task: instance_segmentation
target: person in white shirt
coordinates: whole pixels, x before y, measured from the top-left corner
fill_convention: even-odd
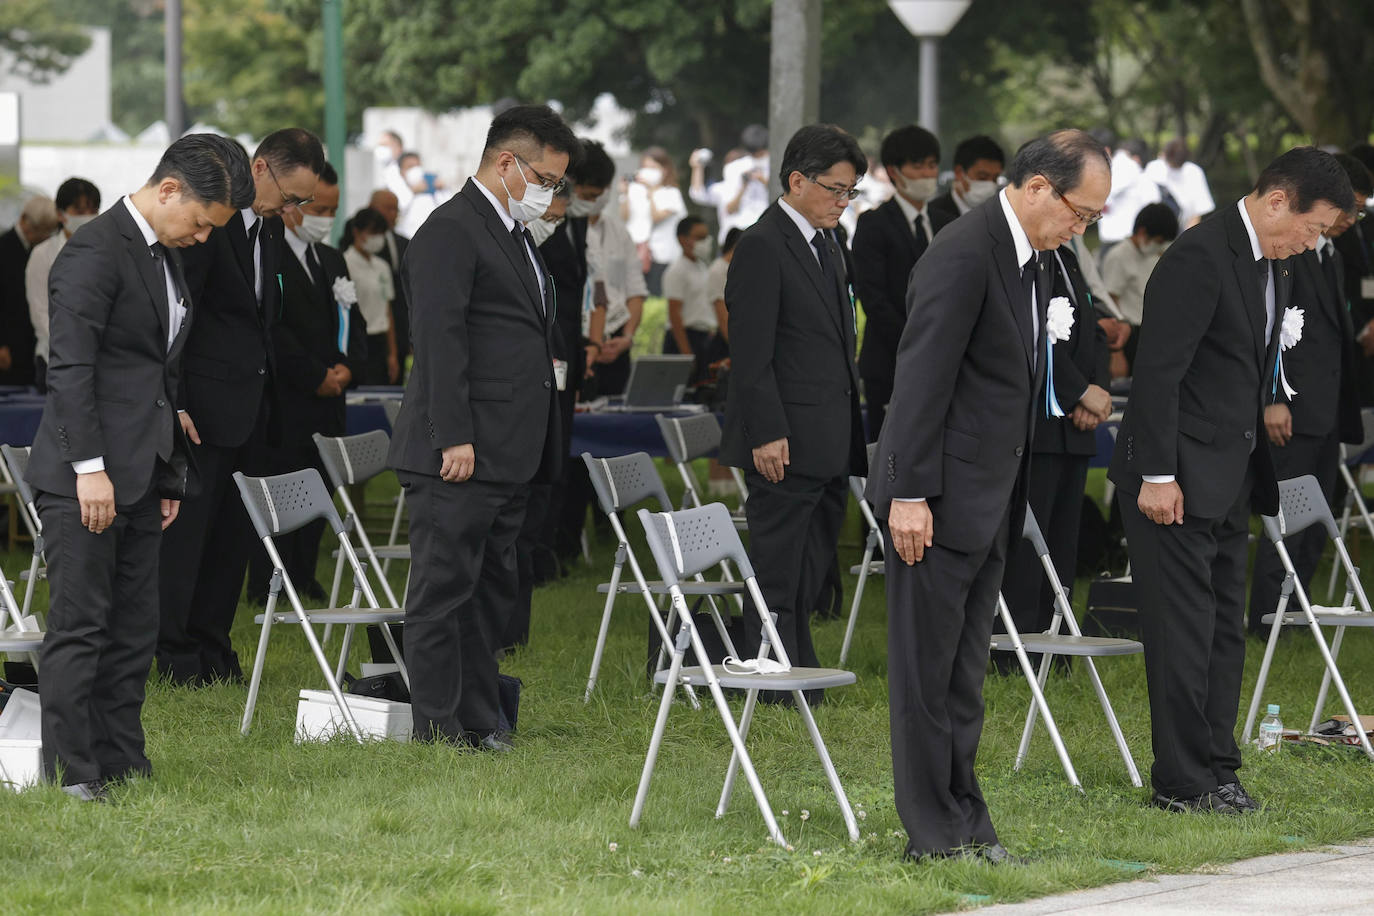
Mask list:
[[[1182,229],[1190,228],[1216,208],[1204,171],[1196,163],[1189,161],[1189,153],[1186,142],[1181,138],[1176,138],[1166,143],[1159,157],[1144,167],[1146,176],[1169,192],[1179,207],[1178,218]]]
[[[730,185],[723,179],[706,184],[706,167],[711,161],[710,149],[703,149],[694,150],[689,159],[690,176],[689,195],[693,203],[714,209],[719,229],[719,237],[722,241],[730,228],[734,227],[736,214],[743,196],[743,187]],[[748,154],[744,149],[736,148],[727,152],[722,164],[727,170],[733,163]]]
[[[400,373],[392,305],[395,296],[393,276],[389,265],[379,255],[385,243],[386,220],[379,212],[370,208],[362,208],[347,224],[344,234],[344,259],[356,289],[359,309],[366,325],[367,343],[367,359],[361,384],[378,385],[397,384]]]
[[[418,153],[407,151],[400,156],[397,174],[388,182],[387,189],[397,196],[401,214],[395,225],[395,230],[408,238],[412,237],[433,211],[451,195],[442,180],[436,174],[425,171]]]
[[[1136,216],[1131,236],[1104,255],[1102,269],[1103,278],[1124,321],[1134,329],[1138,329],[1142,322],[1146,283],[1166,248],[1178,235],[1178,222],[1171,209],[1164,203],[1146,205]],[[1136,335],[1132,332],[1122,353],[1128,368],[1134,360]]]
[[[678,186],[677,174],[670,156],[663,147],[651,147],[644,152],[640,167],[632,181],[622,181],[622,217],[638,250],[650,295],[661,295],[661,277],[668,264],[676,258],[679,248],[676,238],[676,224],[687,212],[685,200]]]
[[[25,288],[30,320],[35,334],[35,370],[34,383],[40,393],[46,393],[46,369],[49,352],[49,308],[48,285],[50,270],[59,253],[74,233],[98,215],[101,202],[100,190],[91,182],[85,179],[73,177],[66,180],[58,189],[55,200],[61,230],[34,247],[25,268]]]
[[[690,381],[694,382],[706,375],[713,354],[718,323],[707,289],[712,251],[711,239],[705,222],[697,216],[686,216],[677,225],[677,237],[682,253],[666,270],[663,279],[663,293],[668,301],[668,325],[665,329],[663,348],[664,354],[691,354],[697,358]]]
[[[1143,163],[1148,148],[1140,140],[1126,140],[1119,145],[1112,156],[1112,189],[1098,227],[1098,232],[1105,254],[1111,246],[1122,241],[1131,235],[1136,216],[1144,206],[1161,201],[1160,187],[1145,174]]]

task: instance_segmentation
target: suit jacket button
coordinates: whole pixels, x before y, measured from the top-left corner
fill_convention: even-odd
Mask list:
[[[158,408],[162,408],[166,406],[166,401],[160,398],[156,400],[156,405]]]
[[[1024,453],[1024,446],[1017,446],[1014,451],[1015,457],[1022,457]]]
[[[1244,439],[1250,440],[1254,438],[1254,433],[1250,430],[1246,430],[1244,433]]]
[[[260,367],[257,371],[257,374],[261,375],[265,375],[266,371],[265,368]]]
[[[543,383],[543,387],[547,389],[551,388],[551,384],[550,380],[546,379]]]

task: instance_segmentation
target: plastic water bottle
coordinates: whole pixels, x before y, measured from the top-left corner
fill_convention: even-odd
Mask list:
[[[1281,745],[1283,730],[1283,725],[1279,716],[1280,708],[1278,704],[1268,704],[1266,717],[1260,723],[1257,743],[1260,750],[1277,752]]]

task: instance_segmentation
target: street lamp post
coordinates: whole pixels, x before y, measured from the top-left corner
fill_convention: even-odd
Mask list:
[[[919,39],[919,78],[918,123],[938,136],[938,40],[950,31],[970,6],[973,0],[888,0],[888,5],[911,34]]]

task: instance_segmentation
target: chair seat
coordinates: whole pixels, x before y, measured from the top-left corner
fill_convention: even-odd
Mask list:
[[[885,561],[876,559],[870,561],[868,565],[868,576],[878,576],[885,575]],[[865,564],[856,564],[851,566],[849,571],[851,575],[859,575],[863,570]]]
[[[704,582],[688,581],[679,583],[682,592],[686,596],[743,594],[746,590],[743,582],[728,582],[710,581]],[[667,594],[670,588],[661,580],[647,580],[646,584],[652,594]],[[628,582],[623,580],[618,583],[616,590],[617,594],[624,594],[638,590],[638,584],[631,578]],[[610,583],[600,583],[597,587],[597,593],[606,594],[610,589]]]
[[[1374,627],[1374,614],[1368,614],[1351,607],[1337,608],[1314,605],[1312,609],[1318,624],[1325,627]],[[1308,626],[1306,616],[1300,612],[1285,612],[1283,626]],[[1271,625],[1275,615],[1271,613],[1263,616],[1261,621],[1266,625]]]
[[[403,609],[391,608],[372,609],[368,608],[323,608],[321,609],[306,609],[306,615],[312,623],[348,625],[349,624],[371,624],[404,622],[405,613]],[[273,624],[299,624],[299,620],[292,610],[279,610],[273,613]],[[257,614],[254,619],[255,624],[263,624],[267,614]]]
[[[411,560],[411,548],[409,544],[398,544],[396,545],[374,545],[373,550],[378,559],[388,560],[386,559]],[[366,554],[360,547],[355,550],[360,559],[366,559]],[[337,558],[340,551],[336,548],[329,554],[333,558]]]
[[[0,652],[29,652],[36,651],[40,648],[43,641],[44,633],[25,632],[21,633],[12,630],[0,631]]]
[[[47,571],[46,566],[40,566],[37,572],[37,577],[40,579],[46,579],[47,575]],[[20,571],[19,576],[20,581],[28,581],[30,570],[28,569],[24,569]]]
[[[853,672],[839,669],[795,667],[788,672],[776,674],[749,674],[743,675],[727,673],[721,665],[712,666],[716,678],[722,687],[734,689],[750,689],[755,688],[784,691],[820,689],[850,685],[858,680]],[[704,687],[708,684],[703,667],[694,666],[680,668],[680,679],[693,686]],[[666,684],[669,671],[664,669],[654,674],[655,683]]]
[[[1026,652],[1068,656],[1090,657],[1121,656],[1143,652],[1143,645],[1137,641],[1119,638],[1040,634],[1031,634],[1020,637]],[[1007,634],[997,633],[992,636],[991,647],[994,651],[1015,651],[1012,642]]]

